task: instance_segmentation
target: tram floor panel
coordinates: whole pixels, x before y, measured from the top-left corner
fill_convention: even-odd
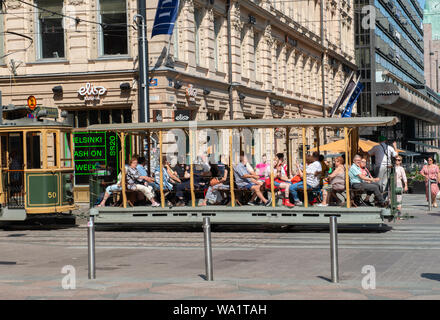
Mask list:
[[[384,218],[389,216],[389,211],[383,208],[371,207],[344,208],[340,207],[296,207],[292,208],[255,206],[256,207],[242,206],[235,207],[215,206],[191,207],[170,207],[160,208],[140,206],[126,208],[114,207],[97,207],[90,209],[90,215],[95,215],[95,224],[159,224],[163,225],[170,224],[201,224],[204,217],[209,217],[212,224],[238,224],[242,225],[247,224],[302,225],[329,224],[329,216],[336,216],[338,224],[355,225],[380,225],[384,223]]]

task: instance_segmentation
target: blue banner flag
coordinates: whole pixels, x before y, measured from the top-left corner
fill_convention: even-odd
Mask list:
[[[351,117],[352,109],[358,98],[360,94],[364,87],[364,85],[360,82],[359,81],[351,96],[344,110],[341,115],[342,118],[347,117]]]
[[[152,38],[156,35],[163,34],[172,34],[174,26],[176,20],[179,7],[179,0],[159,0],[153,27],[152,32]]]

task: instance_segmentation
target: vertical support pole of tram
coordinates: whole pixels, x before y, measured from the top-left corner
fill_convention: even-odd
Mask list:
[[[274,174],[274,170],[272,161],[270,161],[270,174],[271,190],[272,206],[274,209],[275,205],[275,201]],[[270,139],[271,143],[270,145],[274,147],[271,147],[271,155],[269,159],[271,159],[271,158],[275,152],[275,141],[274,132],[275,128],[270,128]]]
[[[190,126],[189,130],[189,134],[190,154],[190,182],[191,202],[191,206],[195,208],[195,202],[194,183],[194,170],[193,166],[194,158],[194,135],[193,130]]]
[[[203,220],[204,238],[205,260],[206,280],[209,281],[213,281],[213,274],[212,253],[211,232],[211,226],[209,217],[204,217]]]
[[[338,246],[337,225],[337,217],[335,216],[331,216],[329,217],[330,221],[329,225],[330,231],[330,236],[331,270],[331,281],[334,283],[338,283],[339,281],[338,258]]]
[[[304,200],[304,204],[305,208],[308,208],[308,202],[307,183],[307,176],[306,169],[307,165],[306,160],[306,129],[304,126],[302,129],[303,153],[303,180]]]
[[[233,159],[233,129],[229,129],[229,160],[230,180],[230,186],[231,202],[231,206],[234,207],[235,207],[235,201],[234,182],[234,178]]]
[[[163,186],[163,165],[162,146],[162,130],[160,130],[159,133],[159,160],[160,178],[160,189],[161,207],[164,208],[165,206],[165,202]]]
[[[91,210],[89,218],[88,227],[88,279],[95,279],[96,277],[95,256],[95,234],[94,217],[93,210]]]
[[[287,176],[290,176],[292,167],[290,152],[290,137],[289,139],[290,133],[290,127],[286,127],[286,141],[285,139],[286,146],[286,150],[287,168],[287,173],[286,171]]]
[[[348,173],[348,169],[350,165],[349,160],[349,144],[348,133],[348,129],[346,126],[344,129],[345,154],[345,160],[346,158],[345,164],[345,180],[346,188],[346,204],[347,208],[351,208],[350,190],[349,177]]]
[[[127,206],[126,184],[126,180],[125,161],[126,163],[125,156],[125,140],[126,134],[123,132],[120,133],[121,145],[121,173],[122,171],[121,178],[122,195],[123,201],[123,208],[126,208]]]
[[[150,131],[148,130],[146,134],[145,138],[147,142],[147,161],[148,173],[152,174],[153,172],[154,174],[154,168],[152,171],[151,164],[151,159],[152,153],[151,146]],[[143,138],[141,143],[144,144],[144,140]]]

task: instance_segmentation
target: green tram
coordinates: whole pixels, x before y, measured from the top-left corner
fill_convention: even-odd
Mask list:
[[[163,122],[148,123],[92,125],[87,128],[87,132],[111,132],[117,135],[120,146],[118,158],[122,190],[119,194],[118,206],[97,207],[92,205],[89,213],[95,217],[95,223],[99,225],[200,225],[204,217],[210,217],[211,223],[226,225],[234,224],[271,225],[299,225],[303,226],[326,225],[329,221],[329,216],[336,215],[340,225],[360,227],[367,226],[383,226],[385,221],[390,221],[396,213],[396,188],[392,188],[390,205],[386,208],[363,206],[353,206],[350,197],[348,170],[346,170],[345,206],[332,206],[322,207],[309,205],[308,201],[309,193],[306,186],[304,192],[304,206],[289,208],[280,205],[275,197],[273,165],[270,170],[271,184],[267,194],[273,199],[271,207],[261,206],[237,205],[236,200],[236,192],[234,184],[233,169],[230,175],[230,204],[222,206],[198,206],[194,186],[195,167],[204,147],[208,149],[208,154],[222,154],[228,165],[237,164],[240,151],[249,152],[249,160],[254,157],[256,148],[264,149],[271,164],[272,156],[277,152],[284,152],[287,156],[287,165],[290,172],[296,160],[305,164],[307,151],[312,148],[307,144],[306,137],[318,147],[324,130],[337,130],[344,138],[346,163],[350,164],[358,149],[358,128],[363,127],[374,127],[393,126],[398,122],[396,117],[363,117],[359,118],[313,118],[226,120]],[[128,199],[125,175],[129,154],[126,149],[127,144],[139,146],[131,151],[144,156],[151,162],[151,152],[156,151],[156,164],[148,163],[150,174],[156,165],[160,167],[160,207],[142,206],[133,206]],[[190,202],[186,207],[166,206],[162,174],[164,155],[177,154],[183,152],[183,162],[190,165]],[[213,139],[210,132],[218,135],[219,139]],[[245,132],[251,132],[251,137],[246,137]],[[178,141],[187,143],[173,146]],[[184,132],[180,136],[177,131]]]
[[[54,108],[37,108],[33,114],[27,107],[11,106],[3,107],[4,118],[0,113],[0,148],[1,152],[0,161],[0,222],[9,221],[22,221],[32,217],[71,213],[75,208],[73,196],[73,144],[72,127],[66,124],[48,119],[58,117],[58,111]],[[48,111],[56,111],[56,114],[49,114]]]

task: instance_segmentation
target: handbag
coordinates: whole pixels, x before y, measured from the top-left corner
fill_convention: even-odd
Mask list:
[[[301,181],[302,179],[300,175],[298,175],[294,176],[291,180],[291,183],[297,183]]]

